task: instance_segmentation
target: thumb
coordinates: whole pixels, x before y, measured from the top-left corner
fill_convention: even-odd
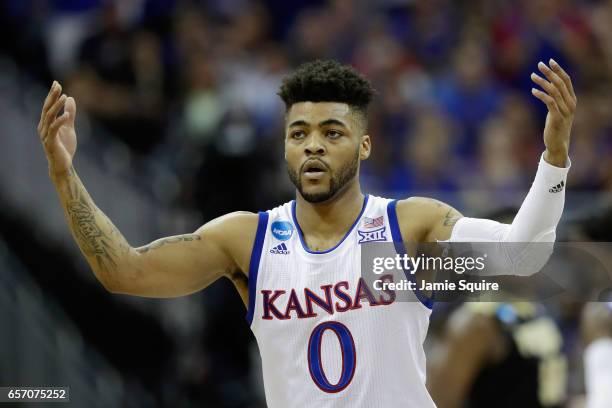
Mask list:
[[[69,117],[68,122],[69,125],[74,126],[75,119],[76,115],[76,103],[73,97],[68,97],[65,102],[64,111],[68,113]]]

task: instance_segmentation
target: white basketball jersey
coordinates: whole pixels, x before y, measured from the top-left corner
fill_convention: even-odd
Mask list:
[[[371,241],[387,241],[402,245],[395,210],[395,201],[366,195],[361,213],[345,236],[335,247],[321,253],[308,250],[295,214],[295,200],[259,215],[259,223],[250,263],[249,278],[249,304],[247,318],[256,337],[262,360],[266,399],[269,408],[379,407],[426,408],[435,406],[425,386],[425,357],[423,345],[429,322],[431,304],[418,301],[398,301],[391,297],[370,292],[361,278],[361,244]]]

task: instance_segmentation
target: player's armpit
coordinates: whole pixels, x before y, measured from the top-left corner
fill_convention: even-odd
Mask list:
[[[403,238],[405,242],[434,242],[449,239],[454,226],[459,219],[463,217],[461,213],[449,205],[434,199],[422,197],[412,197],[407,199],[398,201],[397,206],[397,214]]]
[[[131,249],[129,258],[105,286],[112,292],[147,297],[165,298],[182,296],[193,293],[204,288],[224,275],[235,281],[235,275],[248,270],[251,250],[255,236],[258,222],[258,215],[246,212],[236,212],[222,216],[207,223],[193,233],[162,238],[142,247]]]

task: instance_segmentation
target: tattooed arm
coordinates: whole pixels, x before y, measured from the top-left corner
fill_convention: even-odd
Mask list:
[[[172,297],[185,295],[202,289],[222,276],[232,279],[243,299],[246,294],[246,277],[242,271],[247,270],[250,253],[249,243],[253,242],[258,215],[244,212],[233,213],[209,222],[193,233],[163,238],[138,248],[133,248],[105,214],[94,203],[73,168],[63,177],[52,177],[60,198],[69,227],[75,240],[99,281],[111,292],[150,297]]]
[[[450,236],[454,226],[463,215],[452,207],[440,201],[434,199],[419,197],[412,197],[407,199],[398,201],[397,206],[397,216],[404,242],[435,242],[438,240],[447,240]]]
[[[72,234],[81,251],[86,258],[98,280],[107,288],[114,287],[111,282],[114,278],[115,272],[131,252],[131,248],[123,236],[106,216],[96,207],[76,173],[75,169],[71,166],[66,173],[60,174],[54,173],[50,175],[53,183],[58,193],[65,216]]]
[[[61,94],[61,86],[55,81],[44,104],[38,128],[38,132],[49,163],[49,175],[57,191],[70,229],[75,240],[99,281],[111,292],[150,297],[174,297],[191,293],[205,287],[222,276],[230,277],[245,302],[247,293],[246,274],[258,220],[257,214],[241,212],[229,214],[207,223],[192,234],[181,235],[164,238],[139,248],[133,248],[105,214],[94,203],[72,165],[72,160],[76,150],[76,136],[74,125],[76,106],[74,99]],[[65,113],[57,116],[62,107]]]

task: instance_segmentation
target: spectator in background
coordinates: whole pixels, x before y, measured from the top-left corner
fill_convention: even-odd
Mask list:
[[[438,82],[436,93],[439,104],[452,119],[462,124],[464,133],[456,146],[457,153],[470,158],[475,156],[476,144],[475,135],[482,124],[495,113],[499,106],[501,98],[501,91],[491,76],[487,55],[481,40],[474,38],[466,38],[458,47],[452,55],[452,68],[448,70],[449,75]]]
[[[587,303],[583,310],[581,324],[583,339],[585,343],[584,359],[586,394],[586,408],[606,408],[612,405],[612,371],[612,302],[605,303]]]
[[[446,191],[456,189],[456,178],[451,177],[454,167],[452,153],[454,143],[452,122],[442,114],[425,110],[416,115],[413,129],[405,140],[403,147],[398,149],[401,155],[400,166],[396,166],[392,174],[387,181],[387,188],[396,191],[414,190],[419,191]],[[445,163],[445,166],[440,166],[439,163]]]
[[[109,3],[102,10],[101,26],[98,32],[86,39],[82,45],[79,58],[79,66],[69,82],[75,96],[98,122],[137,152],[146,153],[164,137],[164,93],[165,73],[160,42],[155,34],[142,30],[133,30],[122,25],[115,4]]]

